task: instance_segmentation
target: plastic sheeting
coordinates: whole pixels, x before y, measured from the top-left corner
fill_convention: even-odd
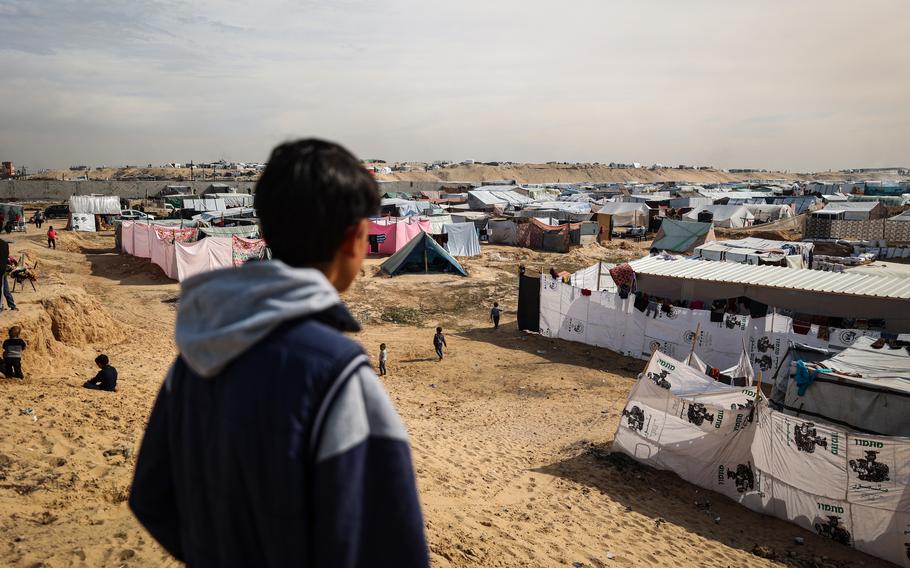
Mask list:
[[[431,233],[432,229],[430,222],[426,219],[377,219],[371,220],[369,228],[370,242],[368,246],[368,254],[393,254],[403,248],[416,236],[423,232]]]
[[[84,196],[74,195],[69,198],[69,206],[71,214],[86,214],[93,215],[97,214],[104,215],[121,215],[121,207],[120,198],[116,196]]]
[[[631,391],[614,437],[613,448],[655,468],[673,471],[686,481],[724,495],[754,511],[786,520],[814,533],[902,566],[909,566],[905,534],[910,528],[910,438],[871,436],[802,417],[795,417],[772,411],[759,401],[756,407],[752,390],[727,387],[699,376],[680,361],[657,352]]]
[[[490,244],[509,245],[513,245],[517,244],[517,227],[514,221],[510,220],[494,219],[490,219],[487,224],[488,232],[488,241]]]
[[[546,275],[541,275],[540,334],[603,347],[633,357],[647,359],[655,348],[672,357],[685,358],[695,343],[695,353],[715,367],[724,369],[736,366],[745,347],[756,372],[761,371],[766,383],[774,382],[775,375],[787,375],[789,371],[789,344],[796,343],[839,351],[865,334],[877,338],[878,332],[870,331],[830,329],[828,339],[819,339],[819,326],[813,325],[805,336],[792,331],[792,318],[769,311],[767,317],[753,318],[747,315],[724,314],[721,321],[711,321],[710,311],[673,307],[670,315],[661,311],[647,315],[634,307],[634,295],[625,300],[612,290],[593,290],[592,278],[597,272],[587,275],[580,271],[585,286],[577,287]],[[582,294],[583,287],[593,291],[589,295]]]
[[[176,244],[176,259],[178,280],[182,281],[194,275],[213,270],[233,266],[232,244],[233,238],[225,238],[209,237],[193,243],[186,244],[180,243]]]
[[[449,224],[443,225],[443,232],[449,236],[445,246],[446,250],[452,255],[456,257],[471,257],[481,255],[479,236],[476,228],[473,222]]]

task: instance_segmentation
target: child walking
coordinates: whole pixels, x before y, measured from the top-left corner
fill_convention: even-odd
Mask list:
[[[57,232],[52,225],[50,226],[47,234],[48,248],[56,249],[56,244]]]
[[[385,376],[387,373],[386,365],[387,361],[387,356],[386,343],[380,344],[379,363],[379,376]]]
[[[13,326],[8,331],[9,338],[2,343],[3,350],[4,372],[7,378],[13,378],[24,379],[21,364],[22,354],[27,345],[25,341],[20,337],[21,329],[19,326]]]
[[[443,360],[443,349],[444,345],[447,349],[447,344],[444,336],[441,327],[436,327],[436,333],[433,339],[434,347],[439,361]]]

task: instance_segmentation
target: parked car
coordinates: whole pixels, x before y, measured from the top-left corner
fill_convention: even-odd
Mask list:
[[[126,209],[128,210],[122,210],[119,219],[124,220],[153,220],[156,218],[152,215],[150,215],[138,210]]]
[[[44,211],[44,218],[47,219],[61,218],[65,219],[69,219],[70,215],[69,204],[55,204],[47,207]]]

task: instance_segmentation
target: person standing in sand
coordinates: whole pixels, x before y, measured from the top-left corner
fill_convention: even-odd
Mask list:
[[[7,378],[11,378],[24,379],[21,363],[23,352],[27,346],[26,342],[20,337],[22,329],[18,326],[12,326],[8,332],[8,338],[2,344],[3,351],[4,373]]]
[[[57,232],[53,226],[49,226],[49,230],[47,232],[47,236],[48,248],[56,249],[56,244]]]
[[[18,310],[11,290],[9,284],[8,270],[10,270],[9,263],[10,250],[8,241],[0,239],[0,289],[9,309],[14,310]],[[0,311],[4,310],[2,302],[0,298]]]
[[[385,343],[380,344],[379,363],[379,376],[384,376],[388,373],[386,367],[388,355]]]
[[[443,347],[447,347],[446,340],[441,327],[436,327],[436,333],[433,339],[434,348],[439,361],[443,359],[444,354]]]
[[[286,143],[275,148],[256,187],[255,200],[262,235],[274,259],[196,275],[183,281],[175,337],[179,352],[154,405],[138,456],[129,504],[136,517],[165,549],[188,566],[269,567],[305,566],[353,568],[374,566],[427,567],[429,560],[407,434],[361,345],[343,334],[361,329],[339,298],[360,272],[367,249],[369,220],[381,207],[377,182],[346,149],[332,143],[313,139]],[[300,209],[313,213],[306,223],[298,222]]]
[[[494,325],[494,329],[498,329],[502,311],[499,306],[498,302],[494,302],[493,306],[490,313],[490,319]]]

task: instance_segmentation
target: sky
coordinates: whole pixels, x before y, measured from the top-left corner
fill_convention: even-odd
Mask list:
[[[910,165],[910,3],[906,0],[576,0],[565,2],[530,0],[416,0],[260,1],[160,0],[109,2],[82,0],[0,0],[0,158],[35,169],[83,164],[92,166],[217,160],[265,161],[272,146],[291,138],[316,136],[338,141],[363,158],[422,161],[436,160],[629,162],[749,167],[800,171]]]

